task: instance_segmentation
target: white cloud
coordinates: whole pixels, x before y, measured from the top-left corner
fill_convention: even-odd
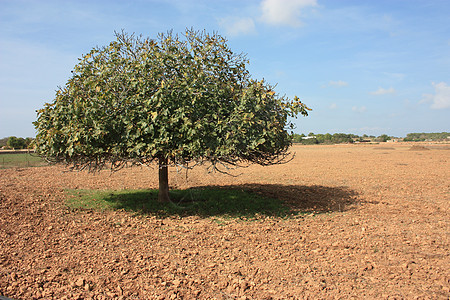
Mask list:
[[[329,107],[329,109],[333,110],[337,108],[337,104],[336,103],[332,103]]]
[[[365,106],[357,107],[358,106],[353,106],[352,109],[352,111],[359,113],[363,113],[368,109]]]
[[[348,86],[348,83],[344,81],[340,80],[336,81],[330,81],[329,84],[331,86],[339,87]]]
[[[295,27],[301,26],[303,24],[300,20],[301,10],[305,8],[317,5],[317,0],[265,0],[261,3],[262,17],[262,21],[269,24],[276,25],[285,25]]]
[[[394,88],[392,87],[391,87],[388,89],[386,89],[379,87],[377,91],[371,92],[369,93],[373,95],[377,95],[394,94],[396,92]]]
[[[450,108],[450,86],[448,86],[445,82],[441,82],[439,83],[432,83],[435,89],[435,94],[424,94],[421,103],[427,102],[431,102],[431,108],[434,109],[441,109]]]
[[[255,25],[253,19],[249,17],[247,18],[229,17],[225,17],[227,18],[223,18],[219,19],[219,25],[225,29],[226,33],[230,36],[247,35],[255,32]]]
[[[390,77],[390,79],[398,81],[402,81],[406,76],[405,74],[401,73],[397,73],[383,72],[383,74],[389,77]]]

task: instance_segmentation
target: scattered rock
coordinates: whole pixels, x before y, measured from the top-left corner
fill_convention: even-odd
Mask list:
[[[82,278],[78,278],[78,279],[74,281],[73,285],[77,287],[83,287],[85,284],[85,280]]]
[[[172,283],[175,287],[179,287],[181,283],[181,281],[177,279],[176,279],[172,281]]]

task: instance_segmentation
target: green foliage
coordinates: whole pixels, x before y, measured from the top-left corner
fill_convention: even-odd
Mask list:
[[[319,143],[317,139],[318,138],[310,138],[306,139],[303,139],[301,143],[307,145],[314,145]]]
[[[357,137],[356,136],[352,134],[338,133],[332,135],[332,140],[331,138],[332,143],[336,144],[341,143],[353,143],[353,138]]]
[[[26,148],[29,149],[33,149],[34,147],[34,139],[29,137],[27,137],[26,139],[25,137]]]
[[[33,144],[33,139],[29,137],[24,139],[24,138],[12,136],[10,137],[4,138],[0,140],[0,148],[2,147],[6,147],[10,149],[17,149],[15,150],[31,148]]]
[[[388,142],[386,141],[391,140],[391,137],[387,136],[389,135],[384,134],[382,135],[381,135],[375,139],[378,142]]]
[[[301,143],[303,139],[306,136],[303,134],[294,134],[290,135],[292,136],[292,142],[295,143]]]
[[[160,34],[157,39],[145,39],[124,33],[116,33],[117,40],[102,48],[95,48],[81,58],[67,84],[57,91],[55,100],[39,111],[35,125],[37,132],[35,143],[37,153],[52,161],[66,163],[77,169],[91,168],[96,169],[109,165],[115,170],[127,164],[148,164],[155,160],[185,166],[209,161],[213,170],[222,163],[236,165],[249,162],[264,165],[278,163],[287,156],[292,137],[287,132],[288,119],[299,114],[306,115],[308,108],[296,97],[290,100],[275,93],[272,86],[265,82],[251,79],[246,67],[247,61],[243,54],[236,55],[228,47],[224,38],[218,35],[187,30],[184,39],[170,33]]]
[[[443,132],[439,133],[410,133],[405,137],[404,141],[428,141],[426,140],[435,141],[439,141],[449,139],[450,135],[450,133],[448,132]]]
[[[172,201],[173,202],[163,203],[157,201],[157,190],[123,190],[119,191],[79,190],[68,190],[68,205],[73,208],[102,210],[121,209],[138,213],[151,214],[165,217],[172,215],[184,216],[195,215],[206,217],[212,216],[229,217],[248,217],[252,218],[259,215],[272,216],[286,216],[290,214],[290,209],[282,204],[280,200],[267,198],[256,194],[240,190],[234,189],[207,188],[203,189],[174,190],[170,192]]]
[[[303,133],[302,135],[296,134],[292,134],[293,142],[301,143],[306,145],[321,144],[330,144],[349,143],[353,143],[353,139],[358,137],[357,135],[340,133],[336,133],[332,135],[328,133],[326,134],[319,134],[309,133],[307,138]]]
[[[12,136],[8,138],[7,142],[7,146],[8,146],[14,149],[22,149],[26,148],[27,144],[26,145],[26,140],[22,138],[18,138],[14,136]]]

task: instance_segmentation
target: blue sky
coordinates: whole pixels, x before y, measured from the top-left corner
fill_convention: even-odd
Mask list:
[[[151,37],[171,29],[176,33],[183,32],[185,28],[213,31],[227,37],[229,46],[237,53],[245,52],[250,62],[248,68],[255,79],[265,79],[272,84],[277,84],[276,92],[292,97],[296,95],[313,110],[308,117],[295,120],[297,133],[346,133],[403,136],[411,132],[435,132],[450,131],[450,0],[379,0],[375,1],[325,0],[211,0],[63,1],[44,1],[0,0],[0,138],[10,136],[34,137],[35,132],[32,123],[36,118],[36,109],[42,108],[45,102],[53,101],[56,88],[65,84],[80,56],[96,46],[106,45],[114,39],[114,32],[122,29]]]

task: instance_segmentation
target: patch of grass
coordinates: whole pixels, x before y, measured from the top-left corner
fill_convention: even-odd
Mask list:
[[[1,169],[18,167],[28,167],[43,166],[48,164],[42,159],[42,158],[30,153],[9,153],[7,154],[0,154],[0,167]]]
[[[235,217],[256,218],[259,216],[270,216],[285,217],[291,214],[289,208],[283,204],[281,200],[264,197],[248,191],[236,189],[214,188],[193,189],[183,190],[174,190],[170,192],[172,202],[168,203],[158,203],[157,198],[158,190],[67,190],[68,205],[73,208],[104,210],[117,210],[122,209],[142,214],[148,214],[157,215],[163,217],[176,215],[177,216],[185,216],[196,215],[204,217],[216,216],[225,217]]]

